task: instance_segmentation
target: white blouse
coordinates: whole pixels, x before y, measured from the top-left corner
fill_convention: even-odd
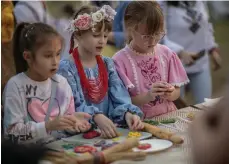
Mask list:
[[[207,19],[209,19],[205,4],[200,1],[196,1],[196,3],[191,9],[191,10],[188,15],[187,8],[181,5],[184,3],[180,2],[180,7],[170,6],[169,7],[165,1],[164,1],[159,2],[163,10],[165,17],[165,22],[167,36],[163,43],[173,50],[178,53],[182,50],[190,52],[197,53],[203,50],[206,50],[206,54],[210,49],[219,46],[215,42],[212,26]],[[197,60],[195,64],[189,67],[185,67],[187,73],[193,73],[198,72],[209,66],[209,62],[208,55],[206,55],[201,58]],[[193,14],[193,19],[191,15]]]

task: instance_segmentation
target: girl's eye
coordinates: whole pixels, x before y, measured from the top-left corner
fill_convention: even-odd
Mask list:
[[[143,35],[143,37],[144,39],[148,39],[149,37],[149,35]]]
[[[53,56],[51,55],[45,55],[46,58],[51,58]]]
[[[60,56],[60,53],[58,53],[57,56]]]
[[[104,35],[105,38],[109,37],[107,36],[109,35]]]
[[[93,34],[94,37],[99,37],[101,35],[97,34]]]

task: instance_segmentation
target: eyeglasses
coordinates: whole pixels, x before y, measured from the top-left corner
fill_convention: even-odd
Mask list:
[[[165,32],[161,32],[153,35],[143,35],[136,31],[135,32],[141,36],[142,40],[147,41],[152,38],[154,42],[159,42],[162,38],[163,40],[163,37],[167,34]]]

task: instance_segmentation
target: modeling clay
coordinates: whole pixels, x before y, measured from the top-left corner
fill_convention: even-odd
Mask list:
[[[151,144],[145,143],[144,144],[140,144],[137,148],[141,150],[146,150],[150,148],[151,148]]]
[[[119,141],[121,139],[118,137],[111,139],[114,141]]]
[[[91,131],[83,134],[83,138],[88,139],[92,139],[97,137],[101,135],[100,133],[94,130]]]
[[[191,113],[188,113],[187,118],[191,120],[193,120],[195,118],[195,114],[193,112],[189,112]]]
[[[62,145],[63,148],[67,150],[72,149],[76,146],[72,144],[64,144],[66,145]]]
[[[166,119],[161,121],[149,120],[144,120],[144,122],[149,124],[157,126],[158,125],[161,123],[164,124],[169,124],[177,122],[176,121],[176,119],[172,118],[168,119]]]
[[[98,140],[100,141],[95,142],[94,146],[98,147],[102,147],[101,146],[106,144],[106,141],[104,140]]]
[[[128,138],[133,138],[134,137],[138,138],[141,137],[141,133],[139,132],[129,132],[128,134]]]
[[[97,152],[97,149],[95,147],[84,145],[86,146],[78,146],[74,148],[75,153],[83,153],[90,152],[88,153]]]
[[[108,149],[109,148],[117,144],[120,144],[117,142],[112,142],[114,143],[105,144],[107,145],[102,145],[102,150]]]

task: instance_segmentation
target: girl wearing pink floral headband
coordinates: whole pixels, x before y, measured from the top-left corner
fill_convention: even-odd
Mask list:
[[[114,123],[123,125],[127,124],[131,130],[137,130],[143,128],[143,125],[140,118],[141,118],[143,114],[139,108],[131,104],[131,100],[127,90],[120,79],[115,69],[112,59],[100,55],[107,42],[109,32],[111,31],[112,25],[112,21],[116,13],[109,5],[105,5],[99,9],[95,7],[83,6],[74,16],[72,21],[67,29],[72,33],[70,49],[70,55],[68,59],[64,59],[60,63],[59,73],[67,79],[72,89],[75,101],[76,111],[83,111],[91,114],[93,117],[92,121],[97,125],[104,137],[111,138],[118,136]],[[77,41],[77,46],[74,48],[74,42]]]

